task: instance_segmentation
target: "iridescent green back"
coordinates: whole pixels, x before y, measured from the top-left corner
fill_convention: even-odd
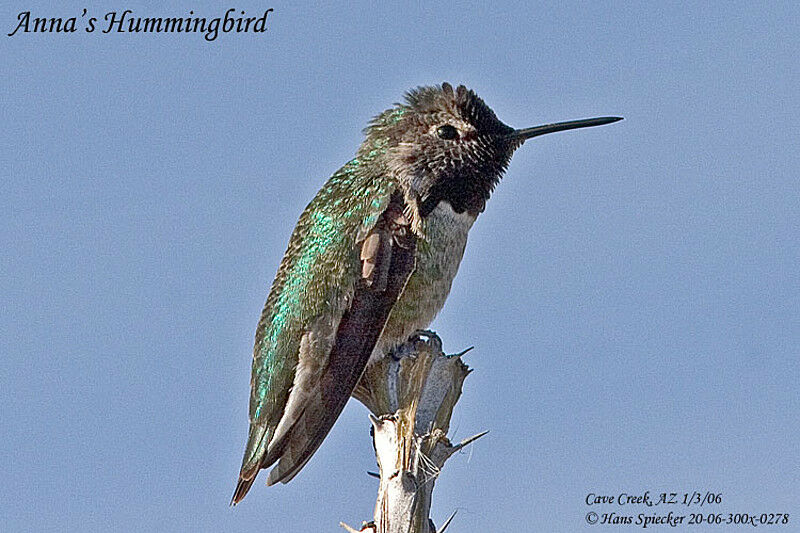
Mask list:
[[[352,160],[333,175],[303,212],[293,233],[268,297],[256,334],[250,406],[250,421],[265,424],[272,431],[281,417],[294,376],[301,339],[312,319],[324,315],[339,318],[344,311],[345,299],[352,289],[361,269],[355,239],[362,227],[372,227],[385,209],[396,184],[380,173],[381,169],[371,161],[382,151],[377,148]]]

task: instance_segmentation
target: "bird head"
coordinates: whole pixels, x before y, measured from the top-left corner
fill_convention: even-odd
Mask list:
[[[476,215],[482,212],[489,197],[505,171],[515,150],[529,138],[562,130],[605,124],[619,120],[621,117],[605,117],[553,124],[517,130],[500,121],[490,107],[474,92],[461,85],[454,89],[448,82],[438,86],[419,87],[406,93],[405,103],[400,103],[378,115],[365,131],[367,138],[361,148],[362,153],[380,149],[382,162],[404,190],[407,201],[415,202],[419,215],[426,217],[442,199],[448,201],[456,213],[466,212]]]

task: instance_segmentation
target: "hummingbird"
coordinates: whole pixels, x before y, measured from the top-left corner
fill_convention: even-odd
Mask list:
[[[449,83],[417,88],[406,93],[404,101],[375,116],[364,131],[366,137],[354,157],[329,179],[300,216],[274,280],[256,330],[249,407],[250,428],[232,506],[243,500],[260,470],[271,467],[266,485],[289,482],[311,458],[335,423],[368,364],[388,355],[414,332],[428,327],[446,300],[464,252],[469,231],[505,171],[515,150],[528,139],[550,133],[617,122],[622,117],[601,117],[516,129],[504,124],[476,93],[462,85],[454,89]]]

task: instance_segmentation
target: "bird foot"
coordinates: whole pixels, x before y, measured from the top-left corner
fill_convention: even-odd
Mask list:
[[[442,353],[442,342],[439,336],[434,331],[428,330],[416,330],[409,338],[409,343],[414,345],[423,344],[425,345],[435,353]]]
[[[398,345],[392,349],[389,353],[393,360],[397,362],[403,359],[409,358],[413,360],[417,358],[417,352],[414,345],[410,341],[405,343]]]

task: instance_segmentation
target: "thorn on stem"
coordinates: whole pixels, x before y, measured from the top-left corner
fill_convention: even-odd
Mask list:
[[[444,533],[447,528],[450,524],[457,513],[457,510],[455,510],[446,521],[442,526],[441,528],[436,531],[436,533]]]
[[[374,429],[379,429],[383,426],[383,421],[376,417],[371,413],[368,414],[369,418],[370,422],[371,422]]]
[[[374,522],[363,522],[361,530],[356,530],[342,521],[338,524],[343,528],[349,533],[361,533],[369,529],[371,529],[374,533],[377,529]]]
[[[458,353],[452,354],[445,354],[445,357],[449,359],[454,358],[458,358],[473,350],[476,347],[472,346],[471,346]]]
[[[451,448],[451,455],[457,451],[461,450],[463,448],[478,439],[486,435],[489,431],[488,430],[463,440],[458,444]]]

